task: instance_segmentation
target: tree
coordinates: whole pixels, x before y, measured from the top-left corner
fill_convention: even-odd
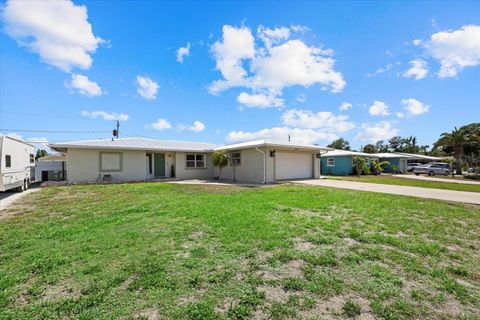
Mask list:
[[[465,153],[464,152],[466,147],[480,143],[480,138],[477,131],[478,127],[480,127],[480,124],[469,124],[471,125],[464,126],[459,129],[458,130],[456,126],[451,132],[445,132],[441,134],[439,139],[435,142],[434,147],[436,148],[440,148],[444,151],[451,151],[456,161],[456,174],[462,175],[462,161]]]
[[[377,151],[376,147],[372,144],[368,144],[364,146],[362,150],[365,153],[376,153]]]
[[[403,143],[403,139],[399,136],[394,136],[396,137],[392,137],[389,141],[389,149],[394,152],[402,152]]]
[[[228,165],[229,158],[228,157],[227,153],[223,150],[219,150],[212,153],[212,159],[213,165],[219,168],[219,176],[218,176],[220,179],[222,169]]]
[[[348,141],[342,138],[341,138],[334,140],[331,144],[327,145],[327,147],[342,150],[351,150],[350,145]]]
[[[42,149],[38,149],[36,153],[35,160],[39,160],[38,159],[49,155],[49,154],[46,150]]]
[[[378,153],[379,152],[381,153],[388,152],[388,146],[386,143],[385,145],[383,140],[380,140],[376,142],[375,147]]]
[[[353,159],[353,163],[356,170],[357,175],[359,176],[363,173],[366,162],[365,158],[361,157],[354,157]]]

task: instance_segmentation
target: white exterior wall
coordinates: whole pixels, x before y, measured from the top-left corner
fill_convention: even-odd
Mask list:
[[[263,167],[264,157],[262,153],[258,151],[253,148],[249,148],[251,149],[236,150],[232,152],[240,152],[241,156],[241,161],[240,165],[234,166],[228,165],[222,169],[220,179],[229,180],[233,181],[235,176],[235,182],[254,183],[261,183],[263,180]],[[219,168],[215,168],[215,176],[218,176],[219,172]],[[257,148],[265,152],[266,148]],[[227,151],[227,154],[229,154],[233,151]]]
[[[213,179],[214,173],[214,167],[211,159],[211,155],[207,153],[197,152],[187,152],[189,153],[181,152],[176,152],[174,157],[175,162],[176,178],[179,179]],[[186,168],[186,154],[192,154],[190,153],[200,154],[204,154],[206,162],[206,168]]]
[[[40,160],[35,162],[35,181],[42,181],[42,171],[62,171],[62,162],[64,162],[60,160],[48,161],[44,161]],[[65,165],[65,171],[67,170],[66,163]]]
[[[271,157],[270,152],[274,150],[277,152],[293,152],[298,153],[298,152],[310,154],[313,160],[313,178],[320,178],[319,161],[316,157],[317,152],[311,151],[298,151],[268,147],[268,148],[262,147],[258,150],[265,152],[266,160],[263,154],[253,148],[238,150],[233,151],[242,153],[241,154],[241,166],[235,166],[235,179],[237,182],[256,183],[261,183],[264,178],[264,160],[266,165],[266,182],[271,183],[276,181],[275,174],[276,166],[275,168],[276,157]],[[222,169],[220,179],[233,180],[233,172],[234,166],[229,165]],[[215,167],[215,176],[219,176],[219,169]],[[226,151],[229,155],[232,151]],[[292,167],[296,164],[292,163]]]
[[[112,181],[138,181],[146,179],[146,151],[140,151],[110,150],[76,148],[75,149],[69,148],[67,154],[67,178],[69,182],[95,182],[101,180],[103,175],[107,174],[112,176]],[[100,152],[117,152],[122,154],[122,170],[113,172],[104,172],[100,171]]]

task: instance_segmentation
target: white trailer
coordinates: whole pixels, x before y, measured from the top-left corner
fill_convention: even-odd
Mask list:
[[[20,140],[7,136],[0,136],[0,191],[4,191],[16,188],[20,191],[26,190],[34,177],[35,159],[34,151],[35,147],[32,145]]]

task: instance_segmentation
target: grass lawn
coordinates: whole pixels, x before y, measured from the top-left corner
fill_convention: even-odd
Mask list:
[[[28,195],[15,206],[0,215],[0,319],[288,319],[337,319],[353,317],[392,319],[418,318],[437,319],[478,319],[480,312],[480,207],[371,193],[317,187],[281,186],[255,188],[179,185],[159,183],[139,184],[77,186],[49,188]]]
[[[476,192],[480,192],[480,183],[475,185],[471,184],[466,184],[454,183],[439,181],[426,181],[402,178],[403,177],[397,177],[394,175],[380,175],[376,176],[372,175],[367,176],[328,176],[328,179],[346,180],[350,181],[363,182],[383,184],[396,185],[417,187],[450,190],[463,191]]]

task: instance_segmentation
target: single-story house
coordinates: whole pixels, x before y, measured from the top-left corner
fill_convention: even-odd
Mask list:
[[[269,139],[263,139],[248,142],[223,146],[215,148],[215,150],[226,150],[229,154],[230,162],[228,166],[222,169],[220,179],[225,179],[242,182],[269,183],[283,180],[316,178],[320,178],[320,164],[319,160],[321,151],[333,150],[332,149],[315,145],[300,144],[284,141]],[[219,170],[215,167],[215,176],[219,176]]]
[[[392,172],[392,166],[398,166],[400,172],[402,173],[406,173],[408,156],[402,154],[394,153],[375,153],[377,154],[373,154],[378,158],[380,162],[387,161],[389,162],[389,165],[384,165],[383,167],[384,171],[382,172],[388,173]]]
[[[329,151],[321,155],[321,173],[325,175],[352,175],[354,172],[354,168],[353,159],[356,157],[364,157],[368,165],[374,160],[378,160],[377,155],[360,152],[343,150],[332,150],[334,151]]]
[[[50,181],[62,181],[66,180],[66,156],[63,154],[53,154],[38,159],[35,163],[35,181],[41,181],[39,182]]]
[[[318,158],[321,152],[331,149],[313,145],[299,144],[291,142],[265,139],[230,145],[220,146],[208,143],[164,140],[145,138],[122,138],[114,139],[80,141],[52,144],[49,147],[66,155],[68,182],[134,181],[142,181],[151,179],[175,177],[177,179],[212,179],[220,175],[220,179],[251,183],[268,183],[286,179],[317,178],[321,175]],[[216,150],[225,150],[229,155],[230,163],[221,172],[213,166],[211,155]]]

